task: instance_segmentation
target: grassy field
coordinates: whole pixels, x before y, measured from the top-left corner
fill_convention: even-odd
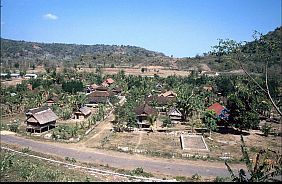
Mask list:
[[[16,154],[2,150],[1,151],[1,182],[45,182],[49,181],[53,182],[57,181],[62,182],[70,182],[77,181],[81,182],[90,181],[106,181],[102,178],[94,177],[94,176],[86,173],[77,169],[73,169],[67,168],[59,164],[48,162],[33,158],[27,157],[22,155]]]

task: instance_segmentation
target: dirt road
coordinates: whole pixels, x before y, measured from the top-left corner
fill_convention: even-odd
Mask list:
[[[138,167],[142,167],[146,172],[156,173],[160,173],[168,175],[177,176],[190,176],[196,173],[204,177],[223,176],[229,176],[229,174],[224,164],[225,163],[217,163],[201,161],[193,161],[173,159],[154,158],[150,158],[140,155],[133,155],[122,153],[87,148],[83,149],[79,149],[76,144],[68,144],[44,142],[35,141],[26,139],[12,135],[1,135],[1,142],[12,144],[16,144],[22,147],[28,147],[34,151],[52,155],[59,156],[63,158],[67,157],[74,158],[77,160],[85,162],[89,162],[106,165],[117,168],[134,169]],[[236,167],[242,167],[242,165],[237,165]],[[235,168],[235,165],[231,165],[232,168]]]

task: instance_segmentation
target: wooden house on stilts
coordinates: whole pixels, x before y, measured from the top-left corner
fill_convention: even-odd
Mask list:
[[[57,116],[49,107],[45,106],[44,107],[36,108],[31,109],[26,112],[26,119],[25,121],[27,124],[26,130],[33,133],[37,132],[42,133],[40,132],[45,131],[55,127],[56,121],[58,118]]]

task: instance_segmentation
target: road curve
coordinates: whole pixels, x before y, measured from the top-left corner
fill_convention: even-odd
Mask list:
[[[106,165],[107,164],[112,167],[119,168],[134,169],[138,167],[141,167],[147,172],[163,174],[177,176],[191,176],[196,173],[201,176],[207,177],[222,176],[230,176],[223,162],[220,167],[216,166],[212,166],[209,162],[200,162],[204,164],[190,164],[184,160],[181,162],[174,162],[173,159],[168,160],[153,159],[149,158],[145,160],[146,159],[141,159],[136,156],[132,158],[121,157],[117,155],[106,153],[108,152],[103,152],[84,150],[76,150],[75,147],[69,148],[64,146],[54,145],[42,142],[27,139],[11,135],[1,135],[1,141],[10,144],[16,144],[23,147],[28,147],[32,150],[38,152],[59,156],[64,158],[65,157],[75,158],[76,160],[85,162],[89,162]],[[132,157],[133,155],[129,155]]]

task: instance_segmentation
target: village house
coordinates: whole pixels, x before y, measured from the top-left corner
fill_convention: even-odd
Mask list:
[[[112,91],[113,95],[120,95],[122,91],[123,90],[119,87],[113,87],[111,91]]]
[[[81,107],[74,112],[74,119],[85,119],[90,116],[91,112],[91,110],[86,106],[82,106],[84,107]]]
[[[205,85],[204,87],[203,85],[203,90],[208,92],[212,92],[213,91],[213,87],[210,85]]]
[[[161,96],[171,98],[176,98],[177,96],[178,95],[174,92],[172,91],[169,91],[162,93],[157,96]]]
[[[137,125],[138,123],[139,128],[149,128],[150,126],[148,119],[149,116],[152,115],[156,116],[158,115],[158,111],[149,105],[145,103],[146,104],[143,104],[135,108],[134,107],[134,111],[136,115],[137,121]]]
[[[167,114],[169,117],[172,123],[177,123],[182,120],[182,114],[177,108],[173,107],[167,112]]]
[[[86,87],[86,93],[91,93],[96,90],[99,86],[96,84],[92,84],[87,86]]]
[[[59,101],[59,98],[56,96],[54,96],[49,98],[44,102],[48,105],[46,106],[51,106]]]
[[[102,86],[98,86],[95,91],[108,91],[109,90],[108,87]]]
[[[107,78],[109,79],[104,80],[102,84],[102,86],[107,87],[111,86],[115,81],[111,78]]]
[[[49,107],[45,106],[44,107],[29,109],[26,113],[26,118],[25,123],[27,124],[26,131],[32,132],[34,133],[39,131],[40,133],[43,131],[48,130],[55,127],[56,121],[58,118],[57,116]]]
[[[167,97],[155,95],[152,95],[145,98],[145,102],[150,104],[152,105],[154,104],[156,108],[157,109],[158,109],[160,113],[164,114],[166,113],[166,109],[167,105],[172,104],[176,101],[176,98],[171,97]]]
[[[214,103],[214,104],[207,108],[207,110],[211,110],[214,111],[217,117],[223,120],[228,120],[229,114],[228,115],[229,110],[220,104],[218,103]],[[218,125],[225,124],[222,121],[218,123]]]
[[[88,107],[96,107],[100,104],[107,104],[109,103],[109,99],[110,93],[107,91],[101,91],[97,90],[92,93],[88,95],[88,103],[85,105]]]
[[[176,98],[177,94],[172,91],[168,91],[163,93],[162,93],[158,95],[149,95],[146,99],[145,97],[145,102],[155,106],[159,111],[160,113],[165,114],[167,110],[166,107],[169,105],[173,104],[176,100]]]

